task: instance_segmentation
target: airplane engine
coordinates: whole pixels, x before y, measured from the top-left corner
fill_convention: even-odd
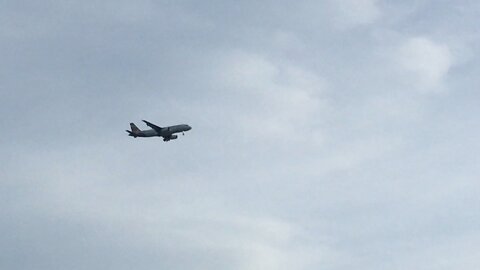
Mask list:
[[[173,140],[178,138],[178,135],[172,135],[168,137],[166,137],[162,140],[166,142],[168,141]]]

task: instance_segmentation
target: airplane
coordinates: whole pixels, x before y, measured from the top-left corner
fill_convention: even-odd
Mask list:
[[[165,127],[160,127],[145,120],[141,120],[148,126],[152,129],[146,130],[140,130],[134,123],[130,123],[131,130],[126,130],[126,132],[130,134],[127,135],[135,138],[140,137],[163,137],[163,141],[167,142],[171,140],[177,139],[179,137],[174,133],[179,133],[181,132],[184,136],[184,132],[191,130],[191,126],[184,124]]]

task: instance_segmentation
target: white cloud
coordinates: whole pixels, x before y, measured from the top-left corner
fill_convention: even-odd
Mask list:
[[[272,42],[272,46],[277,47],[281,50],[288,52],[289,51],[301,51],[306,49],[306,47],[304,41],[299,38],[295,33],[287,31],[278,30],[273,33],[273,34],[271,38]]]
[[[437,91],[442,81],[448,72],[453,62],[452,55],[448,46],[437,43],[425,37],[417,37],[409,39],[401,45],[397,52],[396,58],[401,67],[409,73],[408,75],[414,79],[416,83],[419,83],[421,88],[427,91]]]
[[[91,149],[70,149],[76,158],[64,159],[59,163],[61,153],[51,153],[38,155],[30,160],[41,159],[28,169],[35,169],[36,181],[29,182],[38,187],[29,194],[29,200],[36,203],[27,206],[46,217],[54,216],[59,223],[68,223],[81,224],[90,230],[90,234],[108,234],[110,241],[117,245],[124,246],[132,253],[135,249],[160,250],[167,248],[173,252],[205,252],[209,255],[207,265],[216,261],[226,260],[232,269],[251,270],[304,269],[308,266],[321,264],[329,260],[328,256],[333,256],[335,252],[326,246],[310,245],[308,237],[298,224],[264,214],[259,216],[245,213],[238,213],[233,209],[226,207],[221,198],[208,193],[208,198],[204,198],[205,194],[196,193],[195,187],[178,184],[183,181],[177,176],[174,183],[151,183],[123,186],[109,182],[110,174],[102,170],[89,170],[85,168],[95,168],[102,159],[92,157]],[[78,235],[84,244],[90,241],[85,235]],[[24,172],[27,179],[33,176],[30,172]],[[194,181],[206,183],[201,177]],[[85,157],[89,160],[79,164]]]
[[[372,23],[377,20],[381,16],[381,12],[376,3],[376,0],[333,0],[331,2],[336,12],[336,19],[337,23],[344,27],[349,27],[359,25],[363,25]]]
[[[321,121],[321,113],[326,107],[325,101],[322,97],[325,87],[325,81],[314,73],[290,63],[275,63],[260,55],[251,53],[235,52],[223,57],[216,70],[214,80],[221,82],[221,91],[232,91],[238,98],[235,104],[241,104],[238,122],[244,133],[251,138],[272,140],[284,138],[289,141],[298,141],[302,135],[296,132],[301,131],[314,131],[314,124]]]

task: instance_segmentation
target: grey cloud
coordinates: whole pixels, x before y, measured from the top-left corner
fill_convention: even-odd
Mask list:
[[[0,202],[0,267],[11,269],[186,269],[351,269],[455,268],[477,269],[478,223],[477,175],[478,151],[477,65],[478,37],[476,30],[478,5],[465,0],[452,3],[445,1],[323,1],[267,1],[255,2],[211,1],[206,3],[155,1],[83,1],[55,2],[7,1],[1,10],[0,51],[0,110],[2,116]],[[123,134],[129,122],[144,119],[163,125],[185,122],[194,127],[186,136],[168,144],[157,140],[134,140]],[[425,73],[432,83],[423,86]],[[420,49],[410,42],[421,39]]]

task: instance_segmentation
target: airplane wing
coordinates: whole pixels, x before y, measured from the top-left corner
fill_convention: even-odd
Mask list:
[[[158,132],[161,132],[162,128],[163,127],[160,127],[145,120],[142,120],[146,125]]]

